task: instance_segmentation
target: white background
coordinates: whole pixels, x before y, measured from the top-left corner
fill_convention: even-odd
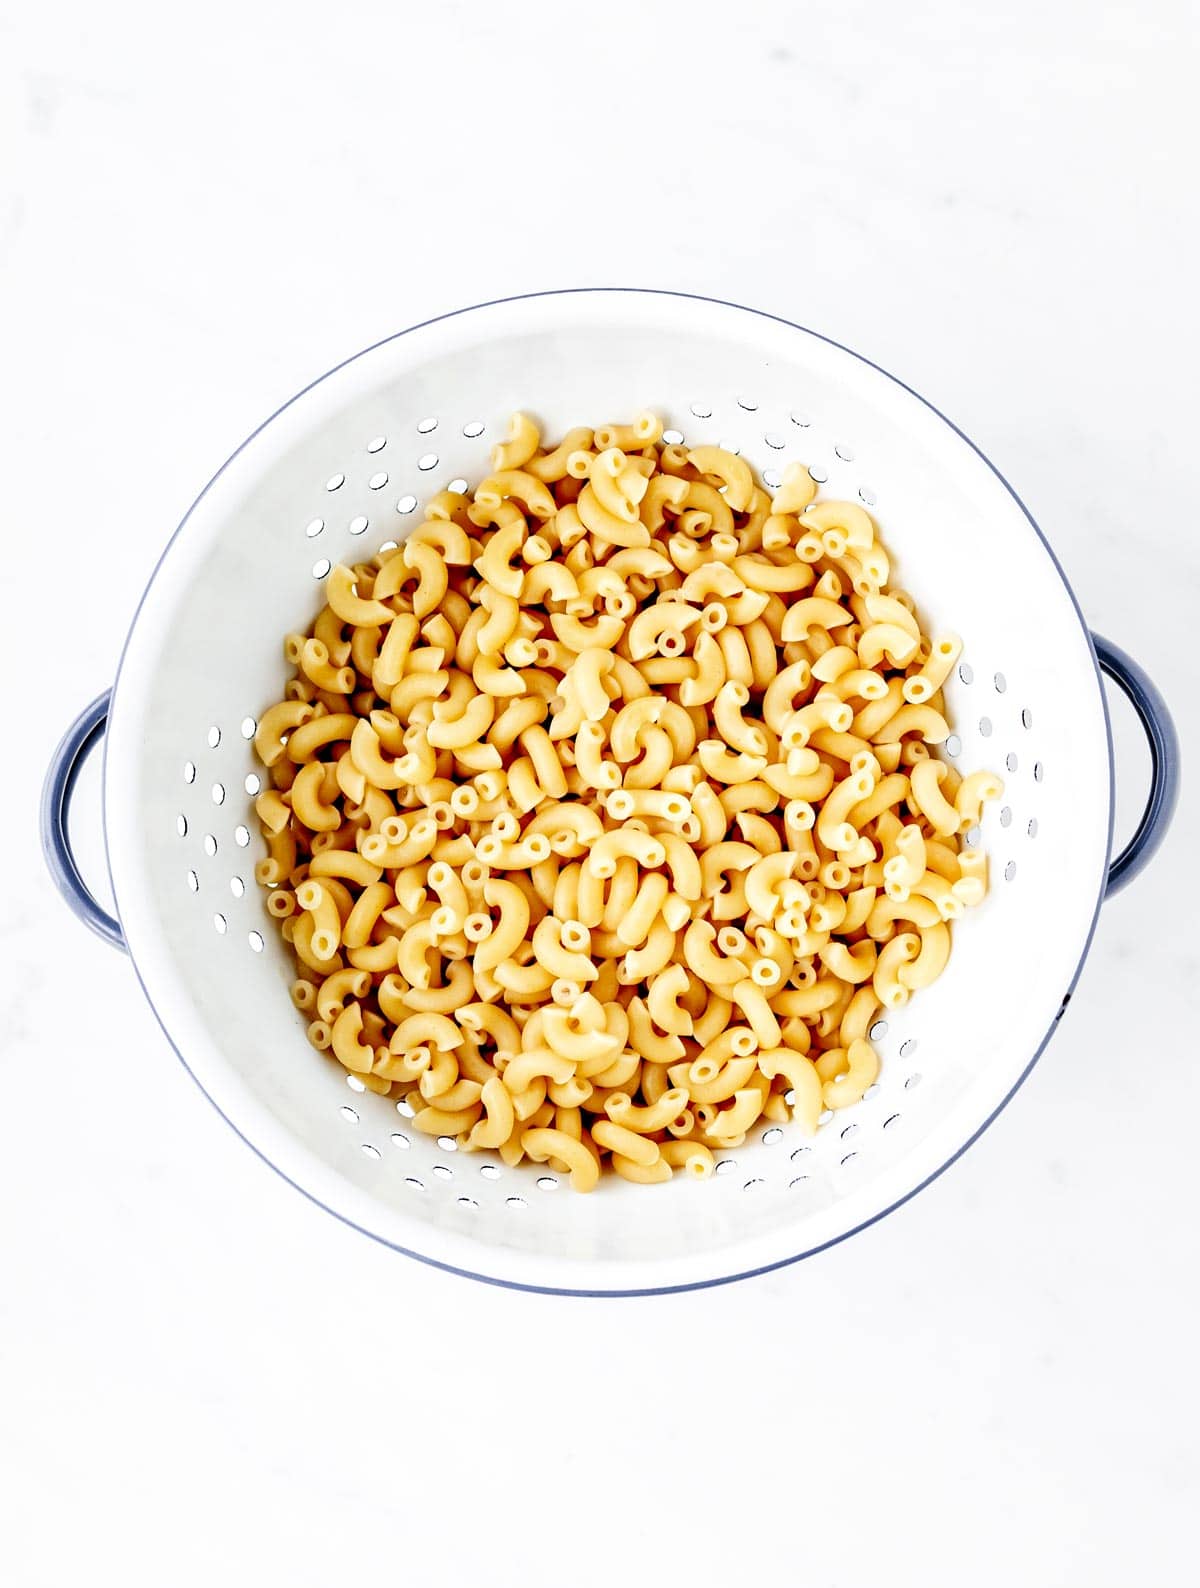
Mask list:
[[[584,1302],[509,1294],[426,1270],[340,1227],[263,1168],[203,1101],[167,1048],[125,962],[73,922],[46,882],[35,844],[36,783],[61,728],[110,679],[138,594],[163,542],[214,467],[278,403],[340,357],[411,321],[481,299],[557,285],[631,283],[722,295],[812,325],[893,369],[962,425],[1012,480],[1053,542],[1089,618],[1155,675],[1196,753],[1200,544],[1196,513],[1196,32],[1186,2],[946,4],[523,6],[428,3],[7,4],[0,11],[0,525],[5,721],[0,983],[0,1576],[17,1588],[60,1584],[649,1583],[683,1571],[691,1583],[1109,1585],[1187,1576],[1200,1488],[1197,1407],[1197,802],[1188,796],[1154,869],[1106,908],[1069,1016],[1018,1100],[953,1171],[896,1215],[820,1258],[747,1285],[654,1301]],[[1121,832],[1135,819],[1145,756],[1120,712]]]

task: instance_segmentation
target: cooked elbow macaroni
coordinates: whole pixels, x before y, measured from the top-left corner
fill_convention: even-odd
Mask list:
[[[987,892],[987,858],[961,838],[1003,786],[987,771],[961,779],[933,750],[949,733],[940,689],[961,647],[956,635],[924,636],[908,595],[888,584],[890,563],[868,514],[854,503],[818,501],[809,471],[794,463],[771,498],[743,459],[720,447],[666,445],[654,414],[545,441],[534,418],[518,413],[474,496],[440,492],[403,545],[328,575],[325,606],[307,634],[289,634],[283,651],[297,672],[284,700],[262,711],[253,743],[270,782],[254,803],[269,851],[255,871],[297,964],[292,997],[314,1044],[375,1092],[413,1096],[415,1128],[517,1162],[547,1163],[584,1192],[608,1169],[637,1184],[704,1176],[760,1122],[790,1118],[811,1133],[824,1112],[857,1103],[880,1070],[868,1033],[879,1011],[897,1007],[941,974],[951,951],[951,922]]]

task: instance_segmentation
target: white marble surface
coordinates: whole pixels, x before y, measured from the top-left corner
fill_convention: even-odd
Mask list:
[[[964,426],[1012,479],[1054,542],[1088,616],[1160,680],[1193,754],[1197,743],[1196,318],[1195,25],[1185,4],[959,4],[646,5],[629,31],[595,8],[215,2],[199,12],[61,2],[0,12],[0,381],[7,721],[0,1067],[0,1574],[16,1588],[114,1580],[131,1585],[364,1581],[641,1584],[685,1563],[691,1582],[1103,1585],[1186,1577],[1198,1493],[1196,1319],[1198,949],[1190,932],[1200,810],[1190,791],[1155,869],[1105,910],[1072,1010],[1020,1098],[954,1170],[894,1217],[819,1259],[748,1285],[652,1302],[584,1303],[489,1291],[406,1262],[325,1218],[257,1162],[206,1106],[166,1048],[126,963],[73,923],[44,878],[34,836],[36,781],[61,727],[109,679],[144,576],[199,484],[258,420],[337,357],[424,315],[503,293],[581,282],[671,286],[735,298],[822,329],[900,373]],[[1129,830],[1144,773],[1137,737],[1120,715],[1121,825]]]

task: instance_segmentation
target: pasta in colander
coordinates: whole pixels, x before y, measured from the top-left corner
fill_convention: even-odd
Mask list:
[[[926,636],[863,507],[821,500],[806,467],[793,463],[772,496],[741,457],[719,447],[665,443],[660,420],[646,412],[629,424],[574,429],[553,445],[520,413],[473,494],[440,491],[404,544],[328,574],[325,606],[308,633],[287,636],[284,656],[297,669],[283,700],[260,714],[254,745],[271,781],[255,802],[268,853],[256,873],[297,964],[293,995],[312,1040],[372,1090],[410,1098],[417,1129],[505,1159],[549,1164],[586,1192],[607,1168],[636,1183],[705,1176],[761,1122],[794,1119],[804,1130],[860,1099],[879,1073],[870,1026],[942,973],[951,949],[951,923],[987,891],[986,857],[962,840],[1002,784],[986,771],[963,778],[935,753],[949,735],[941,689],[961,649],[956,635]]]

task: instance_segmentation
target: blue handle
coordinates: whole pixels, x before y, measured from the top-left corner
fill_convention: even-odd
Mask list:
[[[65,902],[84,923],[109,943],[124,950],[126,946],[119,922],[102,908],[83,882],[71,849],[67,829],[67,817],[78,771],[87,752],[105,731],[111,691],[105,691],[85,709],[65,733],[52,757],[43,787],[40,815],[41,839],[47,866]]]
[[[1092,639],[1101,671],[1118,685],[1135,710],[1148,739],[1152,763],[1151,787],[1146,808],[1133,836],[1110,865],[1105,893],[1107,899],[1132,880],[1148,863],[1161,844],[1171,820],[1178,797],[1180,777],[1180,752],[1178,736],[1163,697],[1142,669],[1121,649],[1093,632]]]

